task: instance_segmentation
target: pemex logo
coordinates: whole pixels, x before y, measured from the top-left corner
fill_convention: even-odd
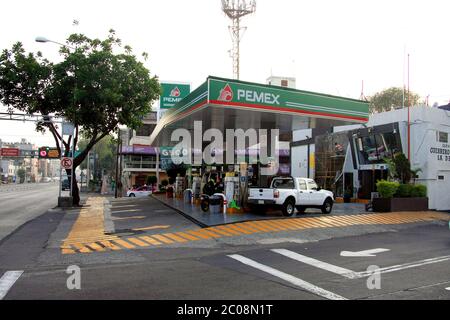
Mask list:
[[[220,101],[228,101],[226,102],[232,101],[233,97],[233,92],[229,84],[225,84],[227,85],[222,89],[221,88],[220,93],[218,99]]]
[[[171,90],[170,95],[172,97],[179,97],[180,95],[180,91],[178,87],[175,87],[175,88]]]

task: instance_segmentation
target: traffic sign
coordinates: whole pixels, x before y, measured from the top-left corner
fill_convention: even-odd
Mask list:
[[[72,158],[64,157],[61,160],[61,166],[65,169],[72,169],[73,162]]]

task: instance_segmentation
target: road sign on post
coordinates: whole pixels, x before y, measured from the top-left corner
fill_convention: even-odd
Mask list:
[[[61,160],[61,166],[65,169],[70,170],[68,169],[72,169],[73,163],[73,162],[72,158],[67,157],[63,157]]]

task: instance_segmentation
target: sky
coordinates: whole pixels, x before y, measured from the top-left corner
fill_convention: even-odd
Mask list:
[[[407,57],[409,53],[409,88],[424,98],[429,96],[430,106],[434,103],[445,104],[450,101],[450,85],[448,79],[450,73],[448,11],[450,4],[445,0],[410,1],[396,0],[316,0],[312,1],[292,0],[256,0],[256,13],[242,19],[241,24],[247,27],[240,46],[240,80],[264,83],[270,75],[295,77],[297,89],[356,98],[360,98],[363,81],[365,97],[390,87],[407,85]],[[28,52],[41,51],[45,57],[54,62],[60,61],[57,45],[50,43],[35,43],[36,36],[43,36],[62,43],[72,32],[83,33],[90,37],[104,39],[112,27],[124,44],[130,45],[137,56],[146,51],[150,56],[144,65],[162,81],[178,81],[190,83],[192,90],[204,82],[208,75],[232,78],[232,61],[228,53],[232,44],[228,26],[232,23],[221,10],[221,0],[88,0],[69,1],[65,0],[16,0],[2,2],[0,25],[0,50],[10,48],[16,41],[21,41]],[[49,133],[44,135],[35,132],[33,123],[0,121],[0,138],[4,141],[18,141],[22,137],[38,145],[54,145],[53,139]],[[73,20],[80,22],[74,27]]]

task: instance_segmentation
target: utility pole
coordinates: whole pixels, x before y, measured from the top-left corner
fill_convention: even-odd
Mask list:
[[[241,38],[241,30],[245,30],[247,27],[241,27],[240,23],[240,19],[244,16],[255,12],[256,8],[256,0],[245,1],[247,0],[222,0],[222,9],[225,14],[232,20],[232,26],[229,27],[233,43],[231,52],[231,56],[233,60],[233,75],[234,79],[239,79],[240,67],[239,58],[240,60],[240,49],[239,49]]]
[[[118,196],[118,188],[119,170],[119,159],[120,141],[120,130],[119,127],[117,133],[118,141],[117,139],[116,157],[116,161],[115,180],[115,198],[119,197]]]

